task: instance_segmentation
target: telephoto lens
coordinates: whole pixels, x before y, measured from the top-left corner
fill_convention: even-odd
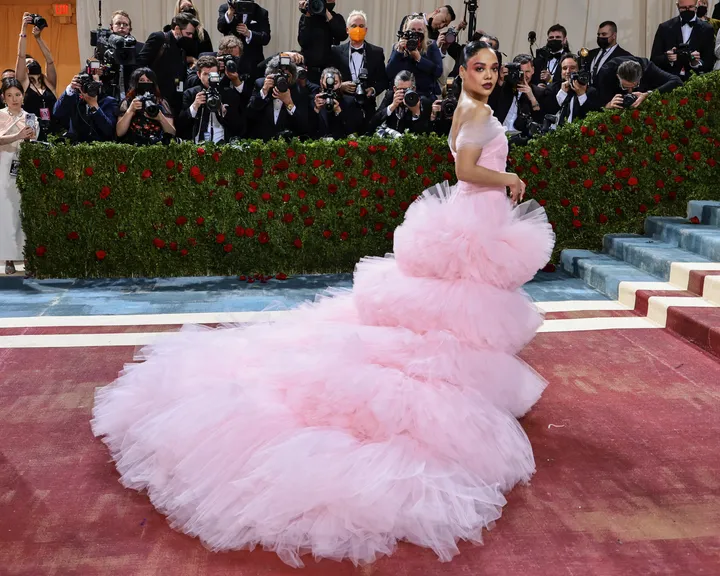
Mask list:
[[[418,93],[411,89],[409,89],[405,92],[404,99],[404,104],[409,108],[413,108],[417,106],[420,101],[420,97]]]

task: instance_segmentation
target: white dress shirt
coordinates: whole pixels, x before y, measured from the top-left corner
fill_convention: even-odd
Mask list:
[[[195,143],[206,142],[212,142],[216,143],[224,140],[224,128],[218,119],[216,113],[212,112],[210,115],[206,132],[201,136],[199,132],[195,139]],[[192,118],[195,119],[198,112],[193,105],[191,106],[189,111]],[[244,84],[243,82],[238,86],[234,87],[238,92],[242,93]]]
[[[513,99],[511,106],[503,123],[503,128],[504,126],[506,132],[515,130],[514,125],[517,119],[518,115],[518,98],[516,95]]]
[[[356,83],[358,75],[360,71],[364,66],[365,58],[365,53],[353,53],[352,50],[353,48],[351,43],[349,53],[349,67],[352,77],[352,81]],[[361,48],[367,50],[366,45],[364,42]]]
[[[280,112],[285,104],[281,100],[274,98],[273,101],[274,119],[274,123],[277,124],[279,119]],[[289,109],[288,112],[290,115],[294,115],[297,106],[293,105],[292,109]],[[261,97],[265,100],[270,96],[261,90],[260,93]]]
[[[562,106],[568,96],[568,93],[561,89],[558,92],[556,99],[558,104]],[[570,103],[569,114],[567,120],[568,124],[572,122],[574,118],[574,98]],[[579,104],[582,106],[587,100],[587,94],[577,96]]]

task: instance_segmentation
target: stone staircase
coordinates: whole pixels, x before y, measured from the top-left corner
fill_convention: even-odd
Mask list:
[[[645,221],[645,235],[617,234],[605,236],[602,253],[583,250],[564,250],[561,255],[562,265],[565,271],[582,279],[590,286],[647,318],[720,358],[720,202],[691,201],[688,206],[688,218],[650,217]]]

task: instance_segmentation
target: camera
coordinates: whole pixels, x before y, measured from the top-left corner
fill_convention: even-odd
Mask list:
[[[579,72],[575,72],[571,73],[570,78],[570,82],[576,82],[581,85],[585,86],[589,85],[590,77],[589,73],[585,70],[580,70]]]
[[[218,55],[217,58],[218,62],[222,62],[226,73],[234,74],[238,73],[239,67],[239,63],[240,59],[228,54],[225,55]]]
[[[46,19],[41,16],[37,14],[31,14],[29,15],[32,19],[32,25],[35,26],[41,30],[49,26]]]
[[[212,112],[216,113],[220,111],[222,104],[219,88],[220,86],[221,78],[218,73],[210,73],[208,78],[209,86],[205,91],[205,93],[207,98],[206,103],[207,108]]]
[[[94,80],[93,76],[87,73],[82,73],[78,75],[78,79],[81,89],[81,91],[91,97],[98,97],[101,91],[103,86],[101,82]]]
[[[143,105],[143,109],[146,115],[151,118],[156,118],[160,112],[160,108],[157,102],[155,95],[148,93],[138,97],[138,99]]]
[[[443,119],[449,120],[453,118],[454,113],[457,108],[459,99],[462,89],[462,80],[459,76],[455,78],[448,78],[446,86],[446,96],[441,105],[441,112]]]
[[[524,80],[524,76],[519,63],[511,62],[505,65],[507,72],[504,78],[504,82],[508,83],[511,87],[515,88]]]
[[[124,37],[113,33],[108,29],[99,29],[91,32],[91,46],[95,47],[95,58],[109,66],[117,65],[122,66],[134,65],[136,61],[135,47],[137,43],[136,39],[130,35]]]
[[[289,78],[284,72],[280,72],[272,75],[271,76],[274,82],[273,86],[281,93],[286,93],[289,89]]]
[[[420,97],[418,93],[411,89],[407,89],[405,92],[403,101],[406,107],[411,108],[417,106],[420,101]]]
[[[356,82],[355,99],[358,104],[362,107],[367,101],[367,90],[369,89],[368,82],[368,70],[365,68],[361,68],[358,73]]]
[[[692,56],[692,50],[688,43],[680,43],[675,50],[678,61],[683,65],[687,65],[695,59]]]
[[[406,51],[411,52],[415,51],[419,49],[420,44],[424,38],[423,33],[407,30],[409,31],[404,31],[398,32],[398,39],[401,40],[403,39],[406,40]]]
[[[627,109],[631,108],[636,101],[637,101],[638,97],[633,94],[624,94],[622,104],[623,108]]]
[[[305,10],[308,13],[313,16],[323,16],[327,9],[327,5],[326,0],[308,0]]]
[[[335,77],[333,73],[328,73],[325,77],[325,91],[319,94],[325,101],[325,107],[326,111],[330,112],[334,110],[334,105],[338,98],[337,97],[335,82]]]
[[[455,26],[449,28],[445,33],[445,40],[446,44],[452,44],[456,42],[458,37],[459,32]]]
[[[386,124],[382,124],[377,130],[376,135],[383,138],[397,139],[402,137],[403,135],[399,132],[390,128]]]
[[[234,9],[235,13],[242,16],[245,15],[253,15],[255,8],[254,0],[228,0],[228,6]]]
[[[302,80],[307,80],[307,68],[303,66],[297,66],[297,78],[299,81]]]

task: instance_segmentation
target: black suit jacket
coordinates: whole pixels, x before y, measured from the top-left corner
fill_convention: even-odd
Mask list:
[[[535,72],[531,82],[533,84],[538,85],[542,83],[540,76],[542,71],[548,69],[549,61],[541,56],[539,56],[534,59],[534,66]],[[562,68],[560,62],[558,62],[554,71],[551,85],[562,84]]]
[[[218,122],[222,125],[225,133],[223,138],[227,143],[231,138],[243,136],[245,131],[245,123],[244,106],[242,106],[242,96],[228,83],[220,88],[222,103],[228,106],[225,116],[217,115]],[[204,90],[204,86],[198,85],[185,91],[183,95],[183,109],[178,118],[178,133],[182,138],[194,141],[199,134],[204,135],[207,130],[210,119],[210,112],[204,105],[198,112],[195,118],[191,117],[190,108],[198,93]]]
[[[660,24],[656,32],[651,52],[651,59],[654,64],[664,70],[680,77],[680,67],[675,63],[669,62],[666,53],[683,42],[680,17],[679,16]],[[712,71],[715,59],[714,52],[715,35],[712,25],[696,18],[688,43],[692,51],[699,51],[703,65],[695,70],[698,72],[707,72]]]
[[[615,58],[623,57],[632,56],[632,54],[617,44],[609,59],[606,59],[606,64],[611,60]],[[595,48],[589,52],[587,59],[589,70],[592,74],[594,69],[593,66],[593,62],[596,56],[601,52],[601,48]],[[591,78],[591,85],[595,85],[595,78],[593,75]],[[597,70],[598,74],[602,67],[601,65]]]
[[[573,121],[584,118],[590,112],[601,110],[602,105],[600,101],[599,95],[596,89],[592,87],[588,87],[586,94],[587,98],[584,104],[580,105],[578,97],[573,91],[569,93],[567,98],[573,98]],[[555,114],[559,112],[561,108],[557,101],[557,96],[562,87],[562,83],[554,83],[549,89],[549,93],[546,100],[547,114]]]
[[[255,5],[255,13],[248,16],[246,24],[248,29],[252,31],[252,37],[249,43],[245,37],[238,34],[236,30],[237,26],[243,22],[242,16],[236,13],[232,23],[228,24],[226,18],[228,4],[222,4],[218,10],[217,30],[224,35],[234,35],[241,39],[244,46],[242,67],[247,70],[257,79],[257,65],[265,59],[263,48],[270,43],[271,33],[268,11],[258,5]]]
[[[321,138],[330,136],[334,139],[338,140],[347,138],[348,135],[353,134],[361,135],[364,123],[364,116],[363,109],[359,107],[354,98],[347,96],[342,96],[339,101],[341,110],[340,114],[336,117],[333,111],[329,112],[322,107],[317,114],[314,109],[314,103],[310,104],[312,108],[310,112],[311,124],[311,135],[315,138]]]
[[[310,105],[309,96],[299,90],[298,85],[291,86],[290,91],[292,100],[296,107],[294,114],[290,114],[284,105],[280,110],[277,125],[274,119],[273,95],[262,98],[261,89],[265,80],[261,78],[256,81],[255,88],[248,107],[248,131],[249,137],[267,141],[276,138],[281,132],[288,131],[299,137],[308,135],[310,131],[309,116],[309,109]]]
[[[379,96],[389,87],[389,83],[386,73],[386,65],[384,51],[382,47],[376,46],[365,42],[364,65],[368,72],[368,80],[370,87],[374,88],[377,96]],[[352,74],[350,68],[350,42],[348,42],[332,48],[332,65],[338,69],[341,73],[343,81],[352,81]]]
[[[332,64],[332,47],[345,41],[348,37],[346,22],[342,15],[333,11],[333,18],[328,22],[323,14],[323,17],[302,15],[299,24],[298,41],[308,69],[308,76],[313,81],[318,81],[321,71]]]
[[[399,119],[395,113],[387,116],[387,109],[392,103],[394,96],[394,90],[388,90],[385,95],[376,113],[372,118],[369,125],[369,132],[373,133],[384,123],[390,128],[399,132],[403,133],[406,129],[415,134],[423,134],[429,132],[431,125],[430,121],[432,110],[433,100],[429,98],[421,97],[421,113],[419,119],[413,120],[411,111],[407,110],[402,119]]]
[[[525,94],[521,94],[518,103],[518,121],[524,116],[531,118],[534,122],[542,123],[548,106],[547,102],[549,91],[548,89],[531,84],[530,86],[533,93],[540,106],[540,110],[534,112],[529,99]],[[517,98],[518,94],[508,83],[504,83],[499,89],[495,98],[491,106],[495,115],[502,124],[505,120],[514,100]],[[519,126],[517,129],[522,130]]]
[[[175,117],[177,117],[182,109],[182,92],[178,88],[183,88],[187,73],[184,49],[181,49],[172,33],[155,32],[150,35],[137,59],[138,67],[150,67],[156,74],[158,81],[158,85],[163,97],[169,104]]]
[[[617,77],[617,70],[622,63],[628,61],[637,61],[642,67],[643,71],[641,80],[637,92],[657,91],[663,93],[669,92],[682,85],[682,80],[678,77],[661,69],[648,59],[629,56],[610,59],[600,70],[596,84],[599,94],[601,104],[604,106],[612,100],[615,95],[624,94]]]

